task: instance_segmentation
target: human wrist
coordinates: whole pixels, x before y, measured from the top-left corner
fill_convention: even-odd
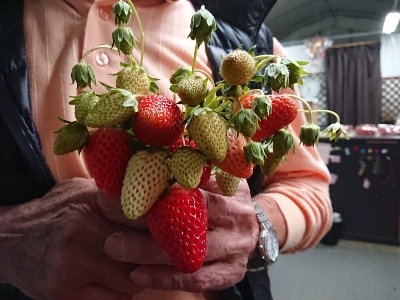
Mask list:
[[[263,211],[274,228],[276,232],[278,237],[279,245],[281,247],[283,246],[286,240],[287,236],[287,228],[285,218],[278,204],[274,198],[265,194],[259,194],[254,197],[253,200],[256,201]]]

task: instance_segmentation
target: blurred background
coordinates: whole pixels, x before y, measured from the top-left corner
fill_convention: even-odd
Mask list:
[[[310,250],[292,255],[281,255],[277,263],[270,268],[273,295],[275,300],[400,300],[400,71],[400,25],[396,25],[400,17],[400,5],[394,0],[278,0],[265,21],[275,36],[285,47],[290,58],[309,62],[305,69],[311,74],[304,78],[304,83],[300,87],[301,94],[316,112],[313,121],[324,128],[336,120],[320,110],[329,109],[338,113],[349,134],[349,140],[341,138],[336,143],[321,137],[318,148],[331,173],[330,190],[335,217],[332,229],[316,247]],[[384,24],[389,13],[389,23]]]

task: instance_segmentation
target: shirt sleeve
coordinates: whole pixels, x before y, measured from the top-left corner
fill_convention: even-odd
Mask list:
[[[286,240],[281,249],[281,253],[291,253],[308,249],[318,243],[332,225],[332,209],[329,191],[330,175],[327,167],[317,151],[317,146],[311,147],[300,145],[299,134],[301,125],[306,124],[306,118],[304,113],[299,113],[298,117],[290,124],[289,129],[293,135],[296,148],[294,153],[290,152],[286,157],[286,162],[282,162],[271,177],[265,179],[264,187],[261,193],[255,197],[256,201],[262,202],[262,198],[266,196],[272,197],[277,203],[285,219],[287,232]],[[280,43],[274,38],[274,54],[286,57],[286,52]],[[297,88],[295,91],[291,90],[281,91],[282,93],[286,92],[299,94]],[[298,106],[302,108],[300,101]]]

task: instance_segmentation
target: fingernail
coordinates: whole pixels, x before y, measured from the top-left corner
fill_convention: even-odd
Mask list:
[[[116,259],[123,259],[125,255],[125,250],[124,252],[125,246],[125,240],[119,236],[115,234],[108,237],[105,242],[104,247],[106,254]]]
[[[145,288],[148,288],[152,286],[152,280],[151,276],[147,273],[137,270],[135,270],[131,272],[130,277],[133,282],[138,285]]]

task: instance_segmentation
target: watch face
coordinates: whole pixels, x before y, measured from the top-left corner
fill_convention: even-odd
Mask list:
[[[274,261],[277,259],[279,252],[279,242],[276,234],[274,230],[270,230],[266,243],[267,250],[270,260]]]

